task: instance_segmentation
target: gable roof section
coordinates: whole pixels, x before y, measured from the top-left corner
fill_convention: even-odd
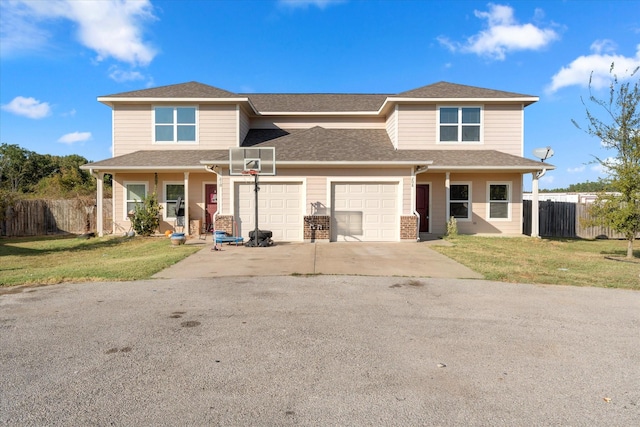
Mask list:
[[[274,138],[271,130],[250,130],[242,146],[267,147],[276,147],[276,162],[286,161],[327,162],[346,162],[350,163],[368,161],[392,161],[397,160],[390,156],[395,151],[385,130],[371,129],[327,129],[317,126],[309,129],[290,131],[280,137]]]

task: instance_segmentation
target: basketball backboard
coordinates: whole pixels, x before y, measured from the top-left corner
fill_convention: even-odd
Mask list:
[[[250,171],[256,171],[260,175],[276,175],[275,160],[275,147],[247,148],[239,148],[230,148],[229,154],[230,164],[230,175],[241,175]]]

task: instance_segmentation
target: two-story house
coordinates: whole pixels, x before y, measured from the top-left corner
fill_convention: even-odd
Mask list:
[[[259,175],[259,228],[271,230],[275,241],[398,241],[445,234],[448,217],[456,217],[459,233],[517,235],[522,233],[522,202],[523,174],[554,168],[548,164],[524,158],[524,109],[539,99],[534,96],[441,82],[396,94],[238,94],[194,82],[102,96],[97,99],[112,108],[113,158],[84,165],[98,178],[98,230],[102,230],[102,180],[105,173],[113,174],[113,233],[129,229],[128,211],[144,196],[155,191],[164,209],[160,231],[171,230],[176,226],[175,202],[184,200],[184,217],[247,238],[255,223],[254,178],[230,173],[230,149],[275,147],[275,175]]]

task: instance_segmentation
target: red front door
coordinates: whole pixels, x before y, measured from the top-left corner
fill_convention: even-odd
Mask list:
[[[416,190],[416,210],[420,216],[419,232],[429,232],[429,185],[428,184],[424,185],[417,185]]]
[[[213,184],[205,184],[206,209],[206,217],[205,222],[206,230],[210,230],[212,227],[213,216],[217,210],[217,185]]]

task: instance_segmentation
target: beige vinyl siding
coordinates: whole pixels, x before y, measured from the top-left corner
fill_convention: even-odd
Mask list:
[[[236,105],[205,105],[199,107],[199,149],[227,149],[238,145],[238,130],[239,126]]]
[[[522,132],[522,104],[484,104],[483,109],[483,126],[482,131],[483,139],[481,143],[437,143],[437,128],[438,124],[437,109],[436,105],[398,105],[398,127],[397,131],[398,149],[440,149],[463,150],[496,150],[519,156],[522,152],[523,137]],[[454,105],[459,106],[468,105],[460,103]]]
[[[397,120],[398,115],[397,112],[397,105],[389,115],[386,120],[386,128],[389,138],[396,149],[398,148],[398,142],[397,140],[398,136],[397,127],[398,129]]]
[[[292,117],[287,117],[276,116],[272,117],[260,117],[251,119],[251,129],[305,129],[317,126],[325,128],[344,129],[385,129],[386,124],[384,117],[343,117],[339,116],[331,117],[298,116]]]
[[[432,234],[439,235],[443,235],[446,231],[446,210],[445,173],[423,173],[417,175],[417,184],[423,184],[430,183],[430,189],[429,187],[431,203],[429,209],[429,221]]]
[[[431,149],[435,148],[436,136],[436,109],[435,105],[398,105],[398,126],[397,132],[398,144],[398,149]]]
[[[522,175],[515,173],[494,173],[480,174],[450,173],[450,182],[470,182],[472,190],[472,221],[457,221],[459,233],[464,234],[481,234],[520,235],[522,231]],[[443,235],[446,230],[446,202],[445,173],[425,173],[418,175],[417,184],[430,183],[431,204],[430,209],[430,221],[432,234]],[[508,181],[511,185],[511,220],[488,220],[487,182],[503,183]]]
[[[152,116],[152,107],[149,105],[115,105],[113,108],[113,128],[114,156],[118,156],[141,150],[147,150],[152,148],[153,131]]]
[[[127,173],[117,173],[114,177],[112,185],[112,196],[114,205],[113,214],[113,232],[117,235],[121,235],[131,229],[131,222],[126,219],[125,204],[125,190],[124,183],[146,183],[147,189],[147,194],[151,194],[154,190],[154,174],[150,173],[141,174]]]
[[[395,179],[402,180],[402,215],[411,215],[411,168],[397,169],[386,169],[382,168],[374,169],[319,168],[278,168],[278,177],[290,179],[299,177],[306,179],[306,201],[305,214],[309,215],[316,214],[321,215],[330,214],[330,200],[327,199],[329,192],[327,185],[329,179],[335,181],[344,178],[349,180],[374,181],[377,177],[384,180]],[[224,176],[222,187],[226,193],[222,195],[222,210],[226,214],[232,211],[227,193],[231,190],[229,176]]]
[[[113,187],[113,198],[115,202],[115,206],[113,218],[115,226],[114,233],[121,234],[129,230],[130,226],[130,222],[125,220],[124,203],[124,183],[135,182],[147,183],[148,195],[154,191],[155,181],[155,175],[151,173],[117,173],[114,180]],[[216,183],[216,175],[209,173],[190,173],[188,178],[189,182],[188,194],[189,206],[189,216],[190,220],[203,220],[205,212],[204,197],[204,182]],[[165,201],[165,183],[184,183],[184,173],[159,173],[158,178],[156,191],[160,204],[163,205]],[[160,220],[160,232],[163,233],[168,230],[174,230],[174,220]]]
[[[523,126],[522,105],[504,105],[485,105],[484,110],[484,142],[483,149],[492,149],[519,156],[522,155],[523,135],[522,136]]]
[[[245,138],[250,129],[250,120],[248,116],[244,110],[238,107],[239,111],[239,138],[235,146],[239,146]]]

